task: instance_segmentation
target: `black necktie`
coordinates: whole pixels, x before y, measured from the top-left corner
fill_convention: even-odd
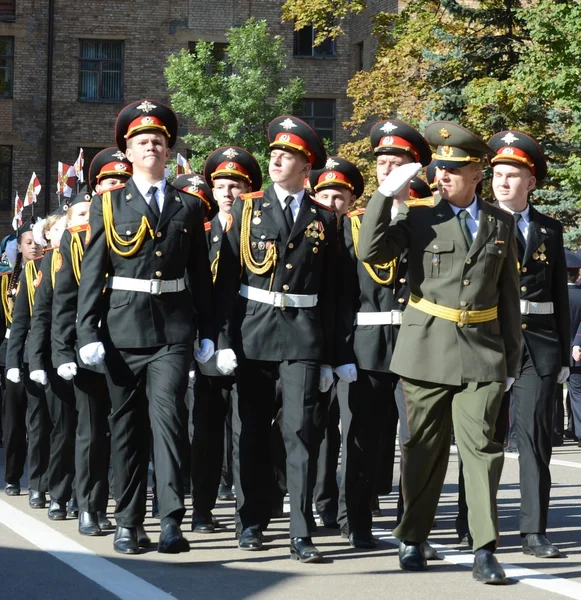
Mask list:
[[[149,192],[151,196],[149,205],[157,220],[159,220],[160,216],[160,212],[158,203],[157,198],[157,194],[158,188],[155,186],[151,186]]]
[[[289,235],[292,230],[294,224],[294,220],[290,206],[291,202],[294,200],[293,196],[287,196],[284,201],[285,205],[283,212],[288,227],[288,231]]]
[[[523,250],[526,249],[526,241],[522,232],[519,226],[519,223],[523,217],[521,213],[513,213],[513,217],[515,221],[515,231],[516,237],[522,246]]]
[[[469,229],[467,223],[467,219],[470,213],[465,209],[461,209],[457,215],[460,222],[460,226],[465,239],[469,250],[473,242],[472,235]]]

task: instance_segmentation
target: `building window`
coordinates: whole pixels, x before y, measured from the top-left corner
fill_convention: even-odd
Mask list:
[[[0,209],[6,210],[12,208],[12,146],[0,146]]]
[[[13,88],[12,84],[13,78],[14,40],[14,37],[0,37],[0,98],[12,98],[13,92]]]
[[[356,44],[355,47],[356,69],[358,71],[364,70],[364,43],[363,41]]]
[[[206,74],[211,75],[217,72],[217,62],[225,62],[225,68],[224,75],[232,75],[232,66],[228,61],[228,53],[227,55],[228,44],[220,42],[212,42],[212,62],[206,67]],[[189,42],[188,49],[190,52],[194,52],[197,42]]]
[[[13,22],[15,19],[15,0],[0,0],[0,21],[9,22]]]
[[[97,102],[123,102],[123,60],[124,50],[122,41],[112,41],[80,40],[79,81],[79,97],[80,101]]]
[[[322,43],[317,46],[314,45],[316,34],[316,29],[312,26],[307,26],[300,30],[294,32],[294,46],[293,53],[295,57],[324,58],[335,57],[335,43],[333,39],[328,38]]]
[[[300,114],[297,115],[311,126],[323,140],[327,139],[334,144],[335,140],[335,108],[336,101],[333,99],[303,99]]]

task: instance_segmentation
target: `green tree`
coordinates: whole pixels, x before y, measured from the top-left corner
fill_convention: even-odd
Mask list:
[[[191,165],[194,170],[201,170],[206,156],[216,148],[225,145],[236,145],[244,147],[254,153],[264,173],[268,173],[267,166],[268,143],[266,137],[267,124],[275,117],[292,111],[304,94],[304,86],[301,79],[286,76],[287,57],[281,37],[270,34],[266,20],[249,19],[243,26],[230,29],[226,35],[228,43],[226,60],[215,60],[214,43],[199,41],[191,52],[183,50],[169,57],[165,72],[173,108],[194,127],[202,129],[204,133],[190,133],[182,137],[192,151]]]

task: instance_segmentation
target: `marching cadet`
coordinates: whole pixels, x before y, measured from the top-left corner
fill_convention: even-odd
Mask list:
[[[567,265],[568,289],[570,310],[571,332],[571,351],[570,374],[567,383],[567,389],[570,400],[570,405],[568,423],[568,429],[571,433],[572,438],[578,442],[578,446],[581,447],[581,366],[579,362],[581,358],[581,288],[577,284],[581,267],[581,258],[578,254],[565,250]]]
[[[504,459],[502,445],[493,441],[493,432],[503,393],[513,383],[517,373],[520,337],[517,257],[513,218],[485,202],[474,193],[482,175],[484,157],[493,151],[482,140],[457,124],[439,120],[427,126],[423,137],[436,149],[437,178],[441,199],[434,207],[416,207],[401,211],[390,224],[392,198],[417,172],[419,164],[402,165],[386,178],[368,205],[359,236],[359,259],[375,265],[388,263],[408,248],[408,274],[411,293],[390,367],[393,372],[401,376],[405,394],[410,440],[403,445],[403,472],[402,481],[405,503],[404,515],[394,534],[399,540],[400,568],[407,570],[425,570],[426,564],[421,544],[425,541],[432,526],[448,463],[452,421],[459,450],[463,460],[470,525],[475,553],[473,577],[485,583],[502,584],[506,582],[504,571],[493,555],[499,537],[496,496]],[[409,360],[421,355],[422,361]]]
[[[557,384],[563,384],[569,376],[570,348],[570,317],[567,284],[567,268],[564,251],[562,225],[557,221],[540,213],[527,199],[539,181],[543,180],[547,172],[546,160],[540,147],[534,139],[520,131],[512,130],[495,134],[487,144],[497,153],[491,160],[493,171],[492,187],[498,206],[513,216],[516,225],[515,230],[520,269],[521,349],[516,381],[510,390],[519,456],[521,500],[520,513],[520,529],[524,554],[531,554],[540,558],[553,558],[561,556],[560,552],[546,537],[551,481],[549,466],[552,452],[553,404]]]
[[[291,556],[303,562],[319,562],[322,556],[311,541],[309,529],[318,440],[318,433],[314,417],[320,390],[327,391],[332,381],[337,223],[333,212],[311,200],[304,190],[303,183],[311,169],[324,167],[326,154],[319,137],[307,124],[295,117],[281,116],[269,123],[268,134],[271,149],[269,174],[274,184],[264,191],[241,195],[232,207],[233,225],[223,237],[216,284],[217,311],[220,334],[217,368],[227,375],[240,363],[236,372],[237,393],[234,397],[233,420],[234,460],[239,547],[244,550],[259,550],[263,544],[263,534],[271,517],[269,435],[273,412],[276,380],[280,376],[283,399],[283,430],[287,459],[287,479],[291,508],[290,522]]]
[[[48,439],[44,425],[48,419],[45,404],[36,401],[37,395],[31,396],[33,401],[29,406],[27,389],[36,391],[36,386],[25,377],[18,376],[16,382],[6,377],[3,404],[3,424],[5,455],[5,493],[10,496],[20,495],[21,490],[20,483],[24,470],[27,454],[27,426],[29,430],[28,451],[29,473],[29,505],[33,508],[46,508],[46,477],[47,461],[46,444]],[[18,283],[23,269],[28,262],[38,259],[42,252],[42,247],[35,242],[31,228],[34,221],[30,221],[23,224],[17,231],[17,253],[12,270],[1,277],[1,292],[3,316],[2,323],[6,327],[0,348],[0,364],[5,367]],[[42,450],[38,451],[37,444],[43,444]]]
[[[177,117],[171,109],[157,101],[143,100],[129,104],[119,113],[115,126],[116,144],[133,165],[133,175],[126,184],[95,196],[92,202],[79,290],[77,331],[80,358],[87,366],[104,363],[112,407],[110,422],[117,525],[113,548],[120,553],[134,554],[139,552],[136,527],[143,522],[149,443],[149,422],[152,430],[158,488],[161,528],[158,551],[164,553],[188,552],[190,546],[179,528],[185,513],[182,471],[183,450],[186,446],[186,425],[182,418],[190,364],[193,354],[192,343],[198,327],[202,341],[196,357],[203,362],[214,354],[212,309],[213,291],[204,232],[204,210],[200,199],[176,189],[164,179],[164,169],[177,136]],[[191,286],[186,289],[186,273]]]
[[[221,478],[224,458],[231,463],[232,459],[231,422],[229,431],[225,426],[228,414],[232,412],[233,375],[225,376],[216,369],[216,362],[213,357],[209,362],[198,364],[199,372],[194,383],[193,404],[191,414],[191,454],[192,498],[194,510],[192,518],[192,530],[199,533],[212,533],[215,528],[212,513],[215,505]],[[232,225],[231,206],[241,194],[260,190],[262,185],[262,174],[258,163],[253,155],[243,148],[229,146],[216,149],[206,159],[203,172],[205,181],[213,187],[206,192],[217,204],[220,211],[205,225],[213,280],[216,278],[222,238]],[[225,457],[225,450],[230,456]]]

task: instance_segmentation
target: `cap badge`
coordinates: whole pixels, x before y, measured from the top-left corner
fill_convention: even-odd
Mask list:
[[[382,141],[382,145],[393,145],[394,141],[394,138],[391,136],[386,136],[388,137],[384,137]]]
[[[153,109],[157,108],[157,106],[148,101],[144,101],[139,105],[135,108],[137,109],[147,113],[151,112]]]
[[[226,165],[226,169],[229,170],[236,170],[236,166],[235,163],[231,162],[230,162]]]
[[[447,129],[443,127],[438,132],[438,133],[442,138],[446,139],[451,136]]]
[[[288,118],[283,121],[280,124],[281,127],[286,130],[289,130],[297,127],[297,126],[292,119]]]
[[[240,154],[233,148],[229,148],[223,152],[223,155],[230,160],[232,160],[237,156]]]
[[[397,126],[388,121],[380,128],[380,131],[382,131],[388,134],[397,129]]]
[[[125,164],[121,163],[117,163],[115,166],[115,170],[118,171],[124,171],[126,167],[125,168]]]
[[[453,147],[447,146],[442,146],[441,151],[442,156],[447,157],[451,157],[454,155],[454,151]]]
[[[127,159],[126,158],[126,156],[122,151],[118,150],[117,152],[112,155],[112,157],[116,158],[119,160]]]
[[[290,135],[286,134],[282,134],[279,139],[280,141],[285,142],[289,142],[290,140]]]
[[[325,180],[329,181],[332,180],[336,179],[336,173],[332,171],[329,171],[325,176]]]
[[[519,139],[519,138],[515,136],[512,132],[508,132],[503,138],[501,138],[502,141],[509,145],[513,143]]]
[[[501,153],[504,155],[513,155],[514,153],[514,149],[510,148],[506,147],[508,148],[503,148]]]
[[[329,158],[326,163],[325,168],[328,169],[333,169],[340,165],[340,164],[331,158]]]
[[[149,124],[153,122],[153,120],[151,117],[147,116],[143,117],[141,120],[142,125],[143,124]]]
[[[91,201],[91,196],[89,194],[85,194],[84,196],[84,200],[87,201]]]
[[[202,178],[198,176],[195,176],[188,179],[188,180],[192,185],[195,189],[194,191],[196,191],[203,182]]]

